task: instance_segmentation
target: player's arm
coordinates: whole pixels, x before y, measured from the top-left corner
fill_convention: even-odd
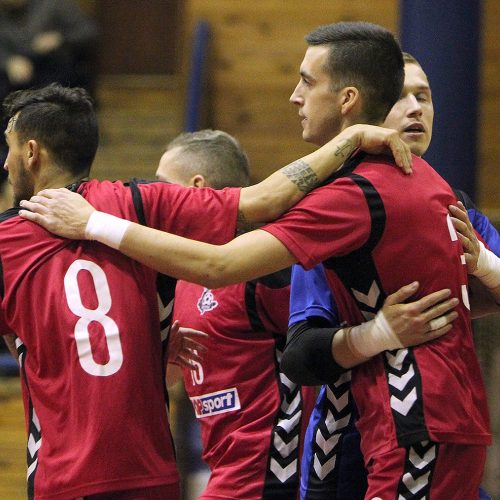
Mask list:
[[[9,350],[9,351],[15,359],[18,359],[18,355],[15,343],[16,335],[12,334],[6,334],[8,335],[3,335],[4,340]]]
[[[470,283],[471,310],[473,317],[477,317],[493,313],[500,311],[500,258],[494,254],[491,250],[487,249],[482,242],[478,240],[464,206],[461,202],[458,202],[458,207],[450,206],[449,209],[452,216],[452,221],[464,249],[465,258],[468,271],[471,276]]]
[[[372,153],[388,153],[393,155],[397,164],[408,174],[411,170],[411,155],[408,147],[393,130],[367,125],[355,125],[345,129],[337,136],[325,145],[312,153],[284,167],[271,175],[260,183],[242,189],[239,206],[239,218],[245,222],[264,222],[273,220],[283,213],[340,168],[353,152],[359,149]]]
[[[368,125],[354,125],[346,129],[321,148],[274,173],[263,181],[253,186],[242,188],[239,201],[239,225],[244,226],[248,223],[266,222],[274,219],[283,213],[334,172],[339,169],[352,152],[359,148],[371,153],[392,153],[398,165],[408,174],[411,170],[411,155],[408,147],[394,130]],[[73,239],[85,239],[85,230],[92,208],[76,194],[64,189],[48,189],[42,191],[28,201],[22,200],[21,206],[31,211],[21,210],[19,215],[41,225],[50,231],[60,236]]]
[[[402,303],[416,292],[419,283],[415,282],[400,289],[386,299],[383,307],[374,319],[354,327],[339,328],[316,326],[314,322],[304,321],[291,326],[288,333],[287,345],[280,364],[284,372],[292,381],[305,385],[317,385],[325,383],[344,371],[368,360],[383,351],[418,345],[440,337],[451,329],[451,323],[458,315],[453,309],[460,302],[455,298],[449,298],[451,291],[447,289],[432,293],[414,302]]]
[[[40,202],[24,202],[23,206],[33,211],[20,210],[19,214],[58,234],[75,239],[97,240],[154,269],[170,276],[213,288],[249,280],[278,271],[298,261],[279,240],[266,231],[258,230],[243,234],[225,245],[218,246],[187,239],[179,236],[147,227],[97,211],[81,196],[66,190],[46,190],[51,197],[40,196]],[[54,216],[54,209],[58,215]]]

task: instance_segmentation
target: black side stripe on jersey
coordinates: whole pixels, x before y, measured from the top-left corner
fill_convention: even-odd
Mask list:
[[[261,500],[288,500],[296,498],[299,484],[299,442],[303,405],[300,387],[292,382],[280,371],[279,366],[286,340],[284,335],[275,335],[275,368],[281,403],[271,435],[268,461]]]
[[[346,177],[350,178],[356,183],[363,193],[367,203],[371,219],[371,233],[366,243],[357,250],[346,256],[331,258],[324,262],[325,267],[332,269],[337,273],[357,303],[366,320],[372,319],[377,311],[381,308],[387,295],[383,289],[381,280],[378,274],[372,253],[384,232],[386,220],[386,214],[382,199],[376,189],[366,178],[354,173],[346,173]],[[409,348],[386,352],[384,356],[385,369],[390,397],[390,403],[399,446],[405,447],[415,442],[429,439],[423,412],[422,381],[413,350]]]
[[[255,332],[263,332],[265,327],[258,313],[256,293],[258,284],[261,284],[266,287],[272,289],[278,289],[290,285],[291,277],[291,268],[288,268],[253,280],[246,283],[245,288],[245,298],[246,310],[252,330]]]
[[[162,341],[163,359],[167,359],[168,355],[168,341],[172,319],[173,307],[177,280],[164,274],[158,273],[156,283],[159,301],[160,325],[161,337]],[[132,179],[127,184],[131,190],[132,198],[138,221],[142,225],[147,225],[142,197],[138,185],[139,183],[144,184],[150,182]],[[169,409],[169,395],[166,386],[164,388],[164,394],[167,410]],[[163,363],[164,373],[166,363]]]
[[[138,220],[141,225],[147,225],[146,221],[144,208],[142,198],[140,191],[138,187],[138,180],[132,178],[128,184],[130,187],[134,206]]]
[[[35,480],[38,464],[38,451],[42,442],[42,434],[40,424],[34,408],[32,402],[28,380],[25,369],[25,362],[27,354],[27,350],[21,339],[16,338],[16,346],[20,368],[22,372],[21,382],[25,384],[28,393],[29,417],[27,451],[27,496],[29,500],[33,499],[35,495]]]

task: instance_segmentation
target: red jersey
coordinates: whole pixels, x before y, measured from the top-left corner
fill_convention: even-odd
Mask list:
[[[200,423],[203,446],[203,458],[212,470],[207,488],[200,498],[214,499],[289,500],[296,497],[298,490],[301,424],[306,424],[315,399],[315,392],[311,387],[303,392],[279,371],[279,363],[286,337],[289,307],[290,269],[257,280],[212,290],[181,281],[177,284],[174,318],[179,320],[181,325],[201,330],[209,334],[206,344],[209,349],[195,370],[183,369],[185,387]]]
[[[485,445],[491,442],[485,391],[473,343],[467,292],[467,273],[461,245],[448,215],[448,205],[456,202],[456,198],[447,183],[423,160],[413,156],[413,174],[407,177],[386,158],[360,155],[331,183],[312,192],[277,222],[264,228],[283,242],[305,268],[324,261],[329,284],[336,298],[340,316],[353,325],[372,318],[387,296],[413,280],[419,280],[418,298],[442,288],[451,288],[452,295],[462,299],[457,309],[459,316],[453,323],[452,331],[437,340],[416,347],[387,352],[377,356],[353,370],[352,391],[360,416],[358,424],[362,437],[362,447],[366,459],[375,453],[429,439],[438,442]],[[344,300],[340,289],[344,285],[351,297]]]
[[[97,242],[71,241],[54,236],[38,226],[17,216],[17,209],[3,213],[0,228],[2,279],[0,322],[0,333],[17,333],[28,424],[28,494],[30,498],[57,500],[80,497],[120,489],[130,489],[175,483],[178,479],[164,396],[163,371],[156,280],[157,274],[150,269]],[[214,191],[189,189],[165,183],[143,184],[132,190],[121,183],[90,181],[81,185],[79,190],[95,208],[137,222],[137,213],[155,228],[215,243],[221,243],[234,237],[239,190]]]

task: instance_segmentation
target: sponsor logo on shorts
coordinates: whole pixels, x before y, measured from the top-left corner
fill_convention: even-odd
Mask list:
[[[238,393],[236,388],[232,388],[216,392],[195,397],[190,397],[197,418],[202,418],[241,409]]]

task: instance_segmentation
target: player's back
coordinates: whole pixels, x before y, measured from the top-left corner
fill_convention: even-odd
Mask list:
[[[173,483],[177,479],[163,390],[159,321],[154,272],[110,249],[95,242],[71,241],[52,236],[43,229],[18,217],[14,209],[3,214],[0,224],[0,242],[3,279],[2,302],[3,323],[17,335],[28,420],[28,485],[38,498],[74,498],[108,490],[134,488]],[[120,183],[101,184],[93,182],[86,191],[87,198],[98,207],[132,220],[137,220],[130,191]]]
[[[400,445],[428,439],[486,445],[489,441],[488,416],[483,385],[473,342],[467,291],[467,272],[461,246],[449,217],[448,206],[456,202],[454,194],[446,182],[423,160],[414,157],[414,172],[412,176],[403,176],[396,168],[383,166],[385,161],[369,157],[355,170],[350,178],[336,182],[354,182],[363,195],[367,207],[359,210],[366,211],[362,218],[370,223],[366,241],[347,255],[327,259],[325,264],[337,273],[367,320],[371,318],[386,296],[412,281],[417,280],[420,284],[417,297],[445,288],[451,288],[452,295],[461,299],[457,309],[459,316],[453,323],[453,330],[447,335],[428,344],[384,354],[354,370],[352,384],[353,392],[362,416],[358,424],[365,436],[370,436],[370,429],[376,428],[379,436],[392,436],[394,428]],[[380,422],[377,413],[385,411],[372,403],[385,401],[394,418]],[[379,440],[372,450],[390,445],[391,440]],[[383,386],[388,387],[388,392],[380,391]],[[343,293],[337,293],[335,298],[341,298]]]
[[[200,422],[203,442],[203,457],[211,469],[210,481],[201,498],[289,499],[295,496],[298,486],[298,465],[301,426],[308,418],[314,399],[314,391],[304,391],[284,377],[279,368],[279,361],[285,342],[289,305],[289,269],[256,280],[211,290],[198,285],[181,281],[177,284],[174,317],[184,325],[202,330],[209,334],[207,341],[208,351],[193,370],[183,369],[185,386]],[[279,447],[281,442],[291,443],[285,448]]]

